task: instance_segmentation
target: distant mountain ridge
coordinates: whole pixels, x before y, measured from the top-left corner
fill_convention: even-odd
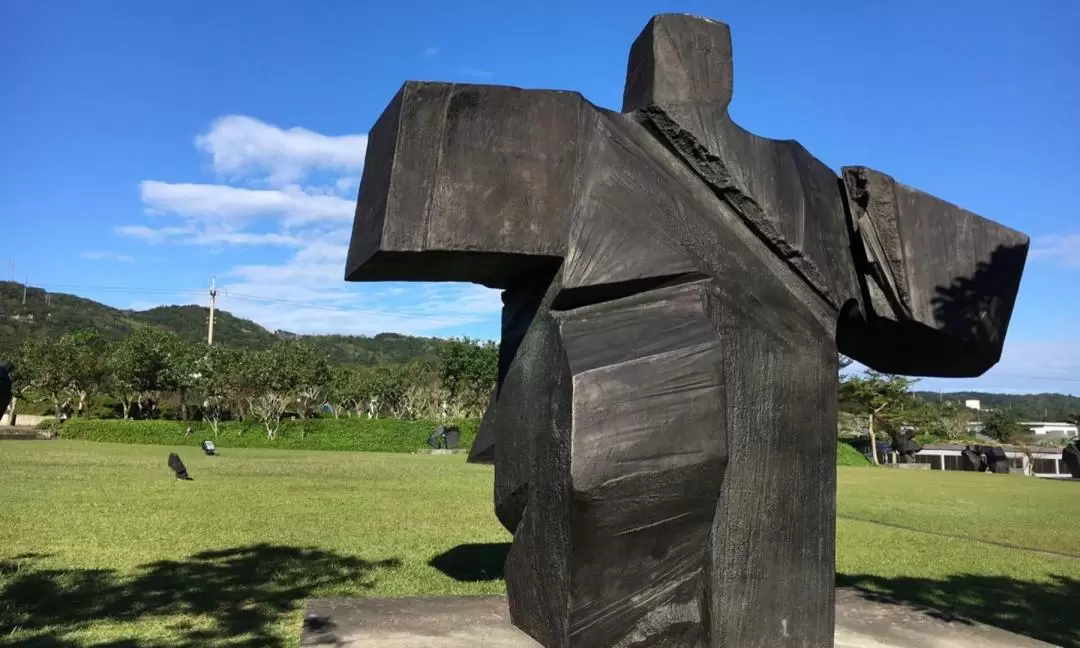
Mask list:
[[[23,284],[0,280],[0,358],[8,355],[26,339],[36,335],[60,335],[83,329],[93,328],[109,339],[119,339],[138,327],[149,326],[172,332],[186,339],[203,340],[207,335],[208,308],[197,306],[162,306],[140,311],[119,309],[82,297],[30,287],[26,291],[26,304],[23,304]],[[214,342],[224,346],[257,350],[266,348],[279,339],[304,339],[323,351],[335,363],[355,365],[394,364],[434,358],[442,341],[438,338],[418,337],[385,332],[374,337],[338,335],[300,335],[286,331],[274,332],[254,322],[218,309],[215,313]]]
[[[962,406],[966,400],[979,400],[982,410],[1011,409],[1023,421],[1076,422],[1080,417],[1080,397],[1061,394],[1048,393],[1026,394],[1006,394],[966,391],[946,393],[915,391],[915,395],[925,400],[938,401],[951,401]]]

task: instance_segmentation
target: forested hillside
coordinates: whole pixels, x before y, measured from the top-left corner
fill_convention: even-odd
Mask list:
[[[956,392],[948,393],[926,392],[914,392],[917,397],[931,401],[951,401],[962,404],[967,400],[979,400],[982,410],[1009,409],[1019,418],[1026,421],[1073,421],[1080,416],[1080,397],[1060,394],[1045,393],[1035,394],[1005,394],[974,392]]]
[[[208,308],[196,306],[164,306],[142,311],[117,309],[86,298],[60,293],[49,293],[30,286],[23,305],[23,284],[0,281],[0,357],[11,354],[28,338],[43,335],[54,337],[92,328],[108,340],[119,340],[141,326],[170,332],[190,341],[206,340]],[[250,350],[265,350],[281,338],[301,338],[326,355],[332,363],[354,365],[396,364],[435,358],[443,341],[439,339],[384,333],[372,337],[336,335],[314,336],[295,335],[285,332],[272,332],[252,321],[236,317],[226,311],[216,310],[214,342],[227,347]]]

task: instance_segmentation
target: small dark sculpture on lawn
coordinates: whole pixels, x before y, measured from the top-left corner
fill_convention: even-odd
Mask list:
[[[495,463],[495,514],[514,536],[505,569],[512,621],[548,648],[796,646],[818,648],[833,646],[837,352],[882,372],[955,377],[980,375],[999,360],[1028,248],[1028,237],[864,167],[846,167],[839,176],[796,142],[764,139],[739,128],[727,115],[733,87],[730,33],[724,24],[681,14],[656,16],[631,47],[622,113],[598,108],[577,93],[448,83],[406,83],[371,129],[346,270],[348,281],[466,281],[504,290],[498,381],[470,457]]]
[[[10,362],[0,362],[0,417],[2,417],[7,410],[13,398],[13,387],[12,372],[13,368]],[[9,421],[14,425],[14,420]]]
[[[216,454],[216,446],[213,441],[208,440],[204,440],[201,444],[202,449],[207,456],[212,456]]]
[[[1062,460],[1071,477],[1076,479],[1080,479],[1080,441],[1075,441],[1066,445],[1062,452]]]
[[[967,445],[961,452],[961,469],[965,471],[973,471],[984,472],[988,469],[985,459],[978,446],[972,445]]]
[[[1010,460],[1007,455],[1005,450],[999,446],[991,446],[983,445],[977,447],[985,459],[986,471],[997,474],[1008,474],[1010,471]]]
[[[446,426],[440,425],[432,432],[427,441],[428,445],[434,449],[458,449],[460,441],[460,429],[456,426]]]
[[[916,463],[915,456],[922,448],[921,444],[915,441],[914,437],[916,433],[914,430],[902,430],[893,435],[892,447],[898,454],[898,463]]]
[[[176,453],[170,453],[168,459],[168,466],[174,472],[177,479],[180,480],[194,480],[189,475],[185,466],[179,457]]]

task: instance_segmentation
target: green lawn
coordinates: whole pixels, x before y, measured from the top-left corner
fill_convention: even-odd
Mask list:
[[[491,513],[491,468],[464,464],[462,457],[234,449],[212,459],[185,447],[182,455],[195,481],[181,483],[171,478],[165,463],[169,448],[65,441],[0,443],[0,646],[155,648],[162,646],[296,646],[303,600],[312,596],[392,596],[502,592],[499,562],[509,538]],[[1006,476],[840,467],[838,538],[838,583],[868,588],[984,621],[1067,646],[1080,646],[1080,491],[1080,485]]]

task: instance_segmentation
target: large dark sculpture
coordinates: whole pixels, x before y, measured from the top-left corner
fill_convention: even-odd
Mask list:
[[[505,571],[513,622],[548,648],[636,646],[833,646],[837,351],[881,371],[936,376],[978,376],[998,361],[1027,252],[1026,236],[859,166],[837,175],[795,142],[758,138],[731,122],[726,110],[732,94],[731,41],[724,24],[679,14],[654,18],[631,48],[622,114],[598,108],[576,93],[442,83],[406,83],[371,130],[346,272],[347,281],[466,281],[504,290],[499,379],[470,458],[495,463],[495,513],[514,536]]]
[[[988,468],[986,460],[984,456],[979,449],[982,446],[974,445],[967,445],[961,452],[960,459],[961,469],[964,471],[972,471],[985,472]]]
[[[999,446],[991,446],[983,445],[978,447],[980,452],[985,458],[986,471],[997,474],[1008,474],[1010,471],[1010,461],[1004,449]]]
[[[11,373],[13,368],[11,364],[7,362],[0,362],[0,417],[2,417],[7,410],[13,398],[13,383]],[[14,419],[10,422],[14,425]]]
[[[921,444],[914,440],[916,432],[910,429],[898,431],[893,437],[892,447],[897,453],[898,463],[916,463],[916,455],[922,448]]]
[[[1062,460],[1065,467],[1073,479],[1080,479],[1080,441],[1074,441],[1064,447],[1062,453]]]

